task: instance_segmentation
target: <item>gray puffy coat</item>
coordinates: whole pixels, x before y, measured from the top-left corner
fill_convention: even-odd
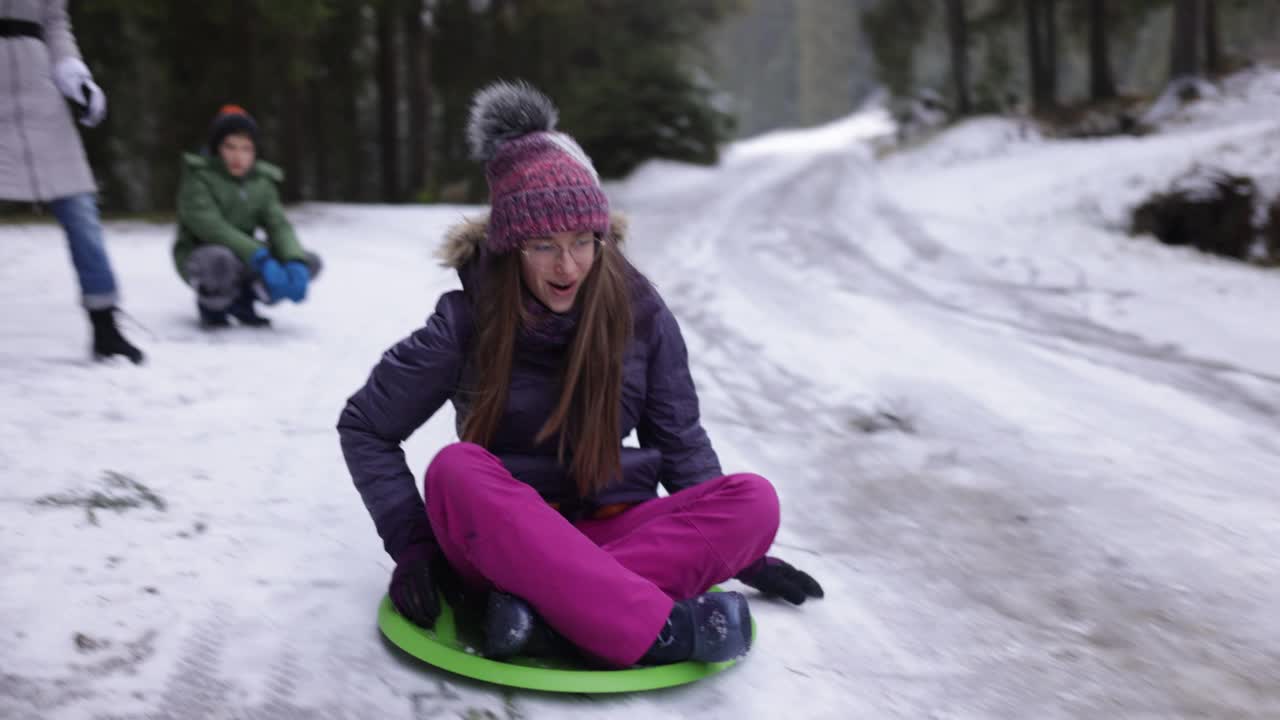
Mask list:
[[[0,199],[18,201],[42,201],[97,190],[69,106],[55,85],[53,71],[58,62],[68,57],[81,58],[67,15],[65,0],[0,0],[0,18],[38,23],[44,40],[28,37],[0,37]]]

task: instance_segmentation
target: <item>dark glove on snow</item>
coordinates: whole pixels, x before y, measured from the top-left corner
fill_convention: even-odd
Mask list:
[[[795,605],[803,604],[808,597],[824,598],[824,591],[815,579],[808,574],[799,570],[782,560],[771,556],[766,556],[753,563],[737,575],[736,579],[766,595],[776,595]]]
[[[437,584],[433,576],[433,567],[437,562],[440,551],[432,544],[412,544],[396,556],[396,564],[389,586],[389,594],[394,606],[400,614],[415,624],[428,629],[432,628],[441,611],[440,601],[437,592]]]

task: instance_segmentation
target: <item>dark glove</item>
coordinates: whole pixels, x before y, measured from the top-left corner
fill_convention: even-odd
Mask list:
[[[304,262],[294,260],[283,265],[289,281],[289,287],[285,297],[297,303],[305,299],[310,278],[310,270]]]
[[[409,546],[396,557],[396,564],[389,586],[389,595],[398,612],[415,624],[428,629],[432,628],[441,611],[440,601],[437,594],[437,586],[432,570],[440,554],[438,548],[431,544],[415,544]]]
[[[750,565],[736,576],[738,580],[766,595],[776,595],[795,605],[803,604],[808,597],[823,598],[824,594],[822,587],[808,574],[799,570],[782,560],[771,556],[765,556]]]
[[[289,276],[282,264],[272,256],[270,252],[265,247],[257,250],[253,256],[252,263],[259,276],[268,296],[264,301],[270,303],[274,303],[289,297],[291,286]]]

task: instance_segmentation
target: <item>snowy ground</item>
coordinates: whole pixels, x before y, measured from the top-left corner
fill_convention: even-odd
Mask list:
[[[732,672],[687,688],[618,698],[506,692],[428,670],[395,654],[378,636],[373,613],[391,569],[343,465],[333,425],[341,405],[385,347],[415,327],[456,279],[430,257],[444,229],[474,208],[305,206],[293,213],[303,239],[327,260],[309,303],[272,312],[275,330],[203,334],[168,261],[169,227],[112,223],[109,243],[149,366],[98,366],[85,361],[85,331],[59,230],[49,225],[0,226],[0,652],[0,718],[848,718],[1131,718],[1280,717],[1280,483],[1279,274],[1123,236],[1123,211],[1198,161],[1275,170],[1280,149],[1278,75],[1241,79],[1213,104],[1175,118],[1161,136],[1089,142],[1036,142],[1005,121],[974,120],[917,149],[876,162],[862,139],[875,130],[875,116],[738,144],[715,169],[652,164],[612,192],[634,221],[631,254],[665,292],[686,331],[708,428],[728,471],[754,469],[777,483],[785,505],[777,552],[820,577],[828,597],[799,609],[759,600],[760,642]],[[452,417],[443,410],[406,447],[416,471],[452,436]],[[89,512],[65,503],[97,493],[136,506]]]

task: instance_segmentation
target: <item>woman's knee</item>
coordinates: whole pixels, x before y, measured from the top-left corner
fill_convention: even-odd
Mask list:
[[[493,457],[489,452],[479,445],[467,442],[458,442],[447,445],[439,450],[428,466],[425,477],[425,493],[428,501],[470,486],[465,480],[479,463],[489,462]]]
[[[772,537],[776,533],[780,523],[780,502],[775,488],[769,480],[757,474],[749,473],[739,473],[725,476],[726,492],[743,506],[741,512],[744,519],[748,521],[750,526]]]

